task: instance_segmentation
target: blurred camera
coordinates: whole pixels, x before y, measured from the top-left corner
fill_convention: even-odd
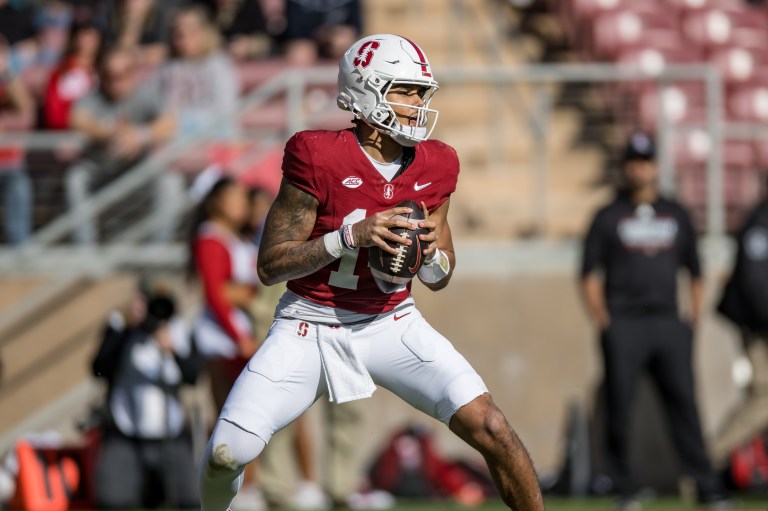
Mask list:
[[[164,323],[171,319],[175,313],[176,306],[172,297],[164,295],[157,295],[149,299],[147,307],[146,317],[142,325],[143,329],[150,333],[154,332]]]

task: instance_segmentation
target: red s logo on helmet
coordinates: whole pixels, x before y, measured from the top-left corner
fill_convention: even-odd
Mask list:
[[[357,53],[357,57],[353,60],[353,64],[357,67],[359,66],[365,68],[370,65],[372,59],[373,53],[381,44],[377,41],[366,41],[360,48]]]

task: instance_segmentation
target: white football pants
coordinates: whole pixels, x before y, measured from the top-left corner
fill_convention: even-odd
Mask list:
[[[328,389],[318,346],[318,325],[301,320],[277,319],[263,344],[240,375],[228,397],[201,464],[201,495],[203,511],[224,511],[236,492],[243,467],[260,453],[273,434],[287,425],[309,408]],[[351,330],[350,334],[374,383],[389,390],[416,408],[446,424],[457,410],[488,390],[477,373],[449,341],[430,326],[414,306],[395,313],[390,313],[370,323],[340,327]]]

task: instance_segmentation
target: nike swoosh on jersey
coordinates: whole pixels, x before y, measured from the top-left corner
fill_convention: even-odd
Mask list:
[[[415,191],[419,191],[431,185],[433,183],[431,182],[419,185],[417,181],[415,184],[414,182],[414,189]]]
[[[410,312],[403,314],[399,316],[396,314],[394,314],[394,320],[397,321],[401,319],[410,314],[412,313]]]

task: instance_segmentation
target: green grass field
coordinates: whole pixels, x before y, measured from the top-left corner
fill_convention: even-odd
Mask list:
[[[580,499],[546,498],[546,507],[548,511],[610,511],[613,507],[613,501],[609,499]],[[643,507],[644,511],[684,510],[689,511],[698,509],[695,503],[685,502],[678,499],[662,498],[645,503]],[[444,503],[401,503],[395,507],[393,511],[413,511],[464,510],[469,509],[454,504]],[[752,497],[735,499],[738,510],[753,510],[768,511],[768,497],[762,499]],[[508,509],[499,501],[490,501],[478,509],[484,511],[502,511]]]

